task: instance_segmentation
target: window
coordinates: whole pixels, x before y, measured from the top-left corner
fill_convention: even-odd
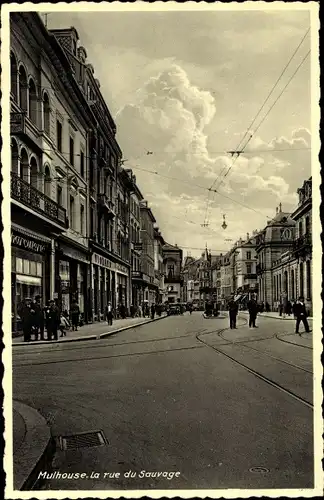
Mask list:
[[[30,78],[29,85],[29,117],[31,121],[35,124],[37,124],[37,98],[36,87],[34,81]]]
[[[246,255],[246,259],[249,260],[251,260],[251,251],[247,251]]]
[[[80,173],[81,177],[85,178],[84,177],[85,173],[84,166],[84,153],[85,152],[81,151],[80,156]]]
[[[299,223],[298,229],[299,227],[298,231],[298,235],[300,238],[303,234],[303,224],[301,220]]]
[[[174,275],[174,265],[168,265],[168,277],[173,277]]]
[[[18,97],[17,92],[17,75],[18,71],[17,66],[17,62],[15,57],[13,53],[11,53],[10,56],[11,77],[11,93],[13,96],[15,101],[17,102]]]
[[[247,274],[251,274],[252,270],[252,265],[249,263],[247,263],[246,266],[246,272]]]
[[[74,226],[74,214],[75,204],[74,197],[70,195],[69,211],[70,221],[70,226],[73,230]]]
[[[57,187],[57,193],[56,200],[58,204],[58,205],[63,206],[63,201],[62,199],[63,195],[63,191],[61,186],[59,184]]]
[[[49,98],[47,94],[48,93],[44,93],[43,104],[43,127],[45,132],[49,137],[50,135],[50,105]]]
[[[311,300],[312,296],[312,292],[311,287],[312,289],[311,282],[311,261],[309,260],[307,261],[306,262],[306,291],[307,297],[305,297],[309,300]]]
[[[305,221],[305,234],[309,234],[310,232],[310,217],[308,216],[306,216]]]
[[[58,119],[57,121],[56,127],[57,137],[57,148],[61,153],[62,151],[62,124]]]
[[[304,296],[304,268],[303,263],[300,263],[299,268],[299,294],[300,296]]]
[[[69,146],[69,161],[72,166],[74,166],[74,140],[70,135]]]
[[[81,204],[80,207],[80,231],[82,235],[84,234],[85,226],[85,208],[83,204]]]
[[[21,258],[16,258],[16,272],[18,273],[22,273],[23,271],[23,262]]]
[[[27,77],[26,72],[23,66],[22,65],[19,69],[19,103],[20,107],[22,110],[27,112],[28,104],[28,99],[27,95],[28,91]]]

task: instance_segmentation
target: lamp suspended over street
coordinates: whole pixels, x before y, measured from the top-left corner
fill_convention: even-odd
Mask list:
[[[225,230],[227,228],[227,224],[225,218],[225,214],[223,214],[223,221],[222,228]]]

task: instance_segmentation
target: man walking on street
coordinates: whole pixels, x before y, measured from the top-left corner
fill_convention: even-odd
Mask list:
[[[111,302],[108,302],[108,304],[106,308],[106,318],[109,326],[112,326],[113,322],[113,317],[112,306]]]
[[[22,327],[24,338],[24,342],[28,342],[31,340],[31,336],[32,328],[34,324],[34,318],[35,314],[33,309],[32,308],[32,303],[31,299],[28,297],[23,300],[18,309],[18,313],[21,319]]]
[[[47,340],[52,340],[52,335],[54,339],[54,340],[58,340],[58,330],[60,323],[60,316],[58,307],[55,304],[54,300],[50,300],[49,302],[49,306],[45,309],[45,321],[47,333]]]
[[[238,312],[238,304],[235,302],[234,297],[235,296],[232,296],[228,304],[229,315],[230,321],[230,328],[232,329],[236,329],[236,320]]]
[[[310,332],[309,325],[307,319],[307,313],[306,308],[304,302],[304,298],[299,296],[299,300],[294,304],[294,309],[293,313],[296,318],[296,327],[295,332],[299,334],[299,326],[301,321],[302,321],[306,332]]]
[[[155,306],[153,303],[151,306],[151,318],[153,321],[155,314]]]
[[[43,308],[41,304],[41,296],[37,295],[33,304],[33,308],[35,312],[34,320],[35,334],[35,340],[38,340],[38,333],[40,336],[40,340],[44,340],[44,312]]]
[[[253,296],[248,303],[249,319],[249,327],[257,328],[255,323],[257,315],[258,309],[258,305]]]

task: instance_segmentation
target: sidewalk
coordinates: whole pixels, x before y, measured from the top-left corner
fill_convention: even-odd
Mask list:
[[[54,450],[54,443],[51,436],[50,429],[45,419],[34,409],[27,405],[17,401],[13,401],[13,484],[14,490],[30,490],[36,482],[38,474],[41,470],[46,470],[46,463],[51,457]]]
[[[287,320],[294,321],[296,320],[293,315],[282,317],[284,316],[279,316],[279,313],[275,312],[266,312],[260,313],[259,311],[258,316],[261,317],[267,317],[279,320],[283,320],[285,321]],[[248,311],[239,311],[239,314],[244,314],[248,315],[249,314]],[[309,317],[306,319],[311,321],[314,319],[311,317]]]
[[[167,317],[165,313],[160,316],[162,317],[156,316],[154,320],[148,318],[130,318],[114,320],[113,325],[109,327],[106,321],[85,325],[80,328],[76,331],[68,330],[65,337],[58,337],[58,340],[44,341],[37,340],[39,341],[24,342],[22,336],[12,338],[12,345],[15,346],[28,345],[47,344],[67,342],[91,340],[100,339],[118,332],[140,326],[144,324],[159,320]]]

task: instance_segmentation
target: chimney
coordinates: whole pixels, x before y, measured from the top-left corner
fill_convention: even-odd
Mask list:
[[[282,204],[280,201],[279,208],[279,212],[282,212]]]
[[[276,214],[278,214],[278,207],[276,207]]]
[[[249,240],[250,236],[249,237],[249,233],[247,233],[247,240]]]

